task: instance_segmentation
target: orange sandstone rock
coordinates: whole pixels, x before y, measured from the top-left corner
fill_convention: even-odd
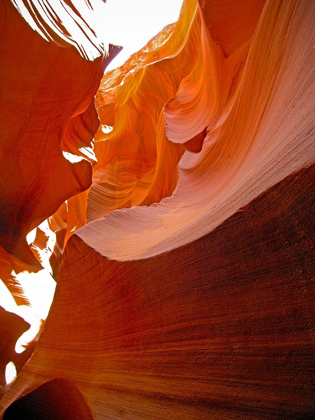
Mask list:
[[[315,165],[287,178],[228,219],[213,232],[185,246],[147,259],[119,262],[101,256],[75,235],[71,237],[66,248],[53,304],[44,331],[31,360],[23,369],[16,382],[2,400],[2,408],[6,407],[17,398],[56,378],[65,378],[75,384],[90,408],[94,419],[115,418],[137,418],[168,419],[183,416],[187,419],[205,418],[222,419],[311,418],[314,414],[314,340],[311,329],[315,321],[313,306],[314,297],[314,217],[308,212],[313,205]],[[28,412],[35,413],[39,410],[30,398],[24,402]],[[48,413],[56,411],[66,403],[57,399]]]
[[[312,27],[313,5],[307,1],[288,3],[267,1],[260,15],[249,6],[248,14],[241,8],[242,19],[248,16],[249,22],[245,32],[240,34],[239,46],[228,54],[223,51],[217,33],[212,37],[210,19],[197,2],[188,2],[184,4],[180,21],[160,49],[142,53],[138,59],[139,64],[129,71],[123,83],[118,76],[117,84],[104,78],[108,88],[100,93],[114,109],[115,122],[113,130],[105,135],[99,129],[95,150],[99,162],[94,168],[93,181],[87,197],[87,219],[90,223],[78,232],[79,237],[103,256],[119,260],[147,258],[183,245],[211,231],[241,207],[289,174],[314,160],[314,139],[312,134],[314,119],[313,95],[314,91],[313,63],[311,42],[307,31]],[[189,152],[189,145],[202,131],[205,137],[199,154]],[[112,212],[114,208],[131,207],[131,209]],[[255,27],[252,20],[256,12],[257,18]],[[108,74],[115,79],[116,72]]]
[[[54,188],[47,188],[46,212],[36,213],[41,204],[30,206],[28,227],[18,228],[25,233],[40,215],[52,215],[48,222],[59,238],[51,261],[57,272],[62,257],[54,302],[43,334],[31,359],[0,403],[2,412],[19,398],[32,393],[9,409],[3,417],[9,419],[21,406],[33,413],[38,413],[38,398],[63,377],[62,388],[71,390],[87,414],[94,418],[211,419],[312,418],[315,414],[313,401],[314,391],[314,262],[314,57],[315,8],[312,0],[223,1],[184,1],[179,22],[167,27],[122,67],[104,75],[95,101],[101,124],[95,135],[95,165],[82,161],[81,166],[89,167],[89,184],[76,172],[81,182],[60,182],[61,176],[53,175]],[[87,72],[78,78],[89,86],[77,99],[86,105],[68,119],[61,142],[63,150],[73,153],[83,145],[88,146],[94,131],[86,130],[86,124],[96,125],[97,119],[91,101],[97,87],[91,67],[100,65],[96,61],[83,63]],[[8,253],[15,243],[13,234],[2,236]],[[59,410],[60,398],[56,395],[55,404],[47,410],[51,414]],[[14,166],[26,162],[11,150]],[[8,195],[14,205],[21,205],[21,201],[11,191]],[[47,156],[53,157],[57,146],[47,144]],[[14,254],[26,256],[20,245],[14,245]],[[61,108],[66,97],[58,91]],[[94,90],[90,90],[89,77],[95,82]],[[34,177],[38,186],[42,172]]]
[[[92,166],[85,158],[74,164],[65,159],[63,151],[80,155],[80,148],[89,147],[99,124],[94,104],[94,97],[106,64],[102,56],[91,62],[81,57],[78,51],[68,45],[59,46],[54,42],[47,42],[29,26],[10,2],[0,1],[1,13],[1,110],[0,115],[2,131],[1,164],[0,242],[4,249],[26,263],[39,266],[28,247],[25,238],[26,234],[49,216],[53,214],[66,199],[88,188],[91,182]]]

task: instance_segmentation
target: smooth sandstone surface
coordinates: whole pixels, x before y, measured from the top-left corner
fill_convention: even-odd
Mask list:
[[[55,298],[44,331],[33,356],[3,400],[6,407],[20,395],[32,391],[45,382],[60,377],[73,381],[86,400],[94,419],[128,418],[177,419],[183,416],[188,419],[222,419],[311,418],[314,414],[314,306],[314,214],[310,218],[309,209],[314,208],[314,165],[286,179],[235,214],[213,232],[192,243],[153,258],[127,262],[113,261],[101,256],[74,235],[68,242],[58,282]],[[59,397],[55,407],[65,404]]]
[[[80,156],[79,148],[90,146],[99,123],[94,104],[94,98],[107,61],[100,57],[92,61],[85,60],[73,47],[62,47],[53,42],[47,42],[31,28],[9,1],[0,1],[1,29],[1,63],[0,118],[2,130],[1,163],[0,243],[4,250],[35,268],[38,264],[28,247],[25,238],[26,234],[49,216],[53,214],[66,199],[88,188],[91,182],[92,166],[88,160],[84,159],[74,164],[64,158],[63,152],[70,152]]]
[[[1,273],[16,288],[11,270],[38,269],[38,257],[25,242],[25,235],[47,217],[51,231],[58,236],[50,261],[57,283],[54,301],[43,332],[34,353],[0,403],[0,413],[8,420],[24,413],[31,418],[61,419],[69,413],[80,418],[191,419],[303,419],[315,417],[314,256],[314,156],[315,86],[314,63],[315,2],[308,0],[277,1],[193,0],[184,2],[178,23],[169,25],[118,69],[101,76],[106,62],[102,56],[92,61],[73,46],[57,45],[56,38],[48,43],[28,26],[9,2],[0,4],[20,31],[5,20],[3,51],[9,64],[1,67],[4,92],[1,99],[4,133],[1,167],[2,226],[0,263]],[[66,160],[62,151],[83,157],[77,164]],[[32,54],[22,61],[24,41],[32,46]],[[45,239],[38,228],[34,242],[45,248]],[[70,396],[66,405],[62,394]],[[10,53],[14,41],[19,45]]]
[[[126,82],[115,88],[114,129],[105,138],[106,142],[97,142],[95,148],[100,157],[94,169],[93,181],[87,200],[87,219],[91,222],[78,232],[78,236],[99,253],[112,259],[129,260],[149,257],[185,244],[209,232],[245,204],[286,176],[314,160],[314,83],[314,50],[309,31],[313,27],[314,10],[311,2],[267,2],[256,24],[256,31],[227,58],[222,48],[207,29],[201,7],[195,2],[187,2],[182,17],[182,27],[187,20],[187,37],[180,43],[176,28],[169,41],[173,47],[165,60],[154,61],[159,56],[157,52],[143,54],[143,61],[150,65],[139,65],[125,76]],[[206,128],[206,133],[200,153],[184,152],[183,146]],[[128,206],[133,209],[110,212],[114,208]],[[151,112],[150,103],[155,105],[155,113]]]

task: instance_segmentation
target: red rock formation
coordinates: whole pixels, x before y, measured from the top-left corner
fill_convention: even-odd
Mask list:
[[[94,134],[99,124],[94,104],[94,97],[107,62],[100,57],[91,62],[82,58],[74,48],[59,47],[55,42],[48,42],[36,33],[20,15],[10,2],[1,1],[1,55],[2,59],[1,72],[1,114],[2,140],[1,163],[1,244],[6,251],[27,263],[35,265],[37,263],[27,245],[25,238],[26,234],[49,216],[53,214],[66,199],[88,188],[91,182],[92,166],[85,158],[74,164],[64,158],[63,151],[80,155],[80,148],[90,146]]]
[[[93,420],[90,410],[85,401],[82,395],[71,381],[63,379],[56,379],[42,385],[30,394],[18,400],[8,408],[3,418],[6,420],[21,418],[25,420],[40,420],[44,417],[48,420],[66,420],[70,419]]]
[[[43,333],[33,356],[1,403],[3,412],[14,400],[34,391],[44,383],[60,378],[70,381],[85,399],[94,418],[211,419],[311,418],[315,415],[314,400],[314,262],[314,57],[315,7],[311,0],[274,1],[185,1],[178,24],[167,27],[122,67],[104,75],[95,101],[101,125],[95,135],[95,153],[97,161],[93,168],[92,183],[80,181],[81,190],[72,184],[73,165],[66,183],[59,173],[52,173],[46,188],[47,200],[43,203],[35,200],[26,217],[3,234],[4,249],[27,262],[27,253],[18,240],[43,217],[51,215],[64,199],[68,199],[50,219],[50,226],[59,236],[53,262],[57,273],[63,245],[67,243],[60,268],[54,302]],[[84,83],[93,78],[93,89],[72,98],[86,105],[79,116],[72,114],[62,138],[63,150],[75,153],[83,145],[88,146],[95,130],[85,130],[86,125],[97,126],[92,100],[100,72],[87,69],[98,64],[86,61],[68,49],[85,68]],[[54,157],[54,140],[44,148],[43,163]],[[29,413],[39,410],[31,397],[22,401]],[[21,166],[26,159],[11,149],[12,164]],[[25,201],[9,192],[7,201],[20,208]],[[31,178],[36,192],[44,174],[39,171]],[[57,102],[63,104],[65,95],[58,91]],[[52,89],[56,89],[60,82],[57,78]],[[75,74],[66,75],[75,82]],[[47,212],[38,212],[43,204]]]
[[[13,313],[7,311],[0,306],[0,334],[1,338],[0,345],[0,396],[4,394],[3,390],[6,384],[5,381],[5,369],[7,364],[12,361],[15,363],[17,363],[19,356],[15,351],[15,345],[17,340],[23,333],[29,329],[30,325],[27,323],[20,317]]]
[[[31,362],[27,364],[4,401],[6,405],[15,398],[16,392],[24,394],[51,379],[61,377],[73,380],[91,408],[94,418],[176,418],[183,414],[187,419],[204,418],[242,418],[246,419],[287,418],[310,418],[314,413],[314,339],[311,328],[314,324],[314,242],[314,217],[310,218],[309,209],[313,208],[315,165],[283,181],[230,218],[213,232],[188,245],[152,258],[127,262],[117,262],[100,256],[75,235],[68,243],[53,305],[43,334]]]
[[[177,26],[168,41],[171,45],[168,58],[154,63],[168,47],[167,43],[162,46],[162,51],[143,54],[141,63],[125,77],[126,82],[110,88],[111,96],[115,88],[115,124],[112,132],[103,137],[106,141],[96,143],[95,151],[100,158],[94,169],[94,180],[87,199],[87,217],[90,221],[109,212],[112,208],[150,204],[171,195],[155,207],[134,207],[130,210],[110,213],[107,217],[91,223],[77,233],[85,242],[103,255],[120,260],[149,257],[184,244],[209,232],[246,203],[281,179],[314,159],[313,137],[309,135],[313,126],[313,103],[309,99],[313,93],[313,63],[309,55],[311,44],[301,51],[300,45],[307,39],[306,28],[312,27],[310,3],[285,5],[281,3],[267,3],[256,25],[256,33],[232,54],[227,57],[222,47],[212,39],[197,3],[190,2],[184,10],[182,18],[189,36],[181,41],[178,32],[184,24]],[[178,161],[184,152],[182,145],[204,130],[207,125],[207,135],[200,154],[187,153]],[[161,86],[166,78],[168,88],[160,89],[156,95],[147,81],[154,81]],[[142,178],[131,166],[141,158]],[[155,104],[154,120],[146,115],[150,107],[144,103]],[[303,108],[303,117],[297,121],[296,110]],[[145,109],[139,115],[131,109]],[[114,100],[109,96],[110,107]],[[287,104],[284,116],[283,103]],[[301,80],[304,90],[296,80]],[[132,125],[132,115],[137,121]],[[149,150],[148,142],[154,143]],[[195,45],[204,45],[198,50]],[[108,124],[104,116],[102,123]]]

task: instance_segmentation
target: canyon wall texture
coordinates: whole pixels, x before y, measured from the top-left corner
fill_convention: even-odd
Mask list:
[[[315,417],[314,206],[315,5],[313,1],[186,0],[177,23],[168,26],[121,67],[102,76],[106,64],[118,50],[95,48],[99,57],[86,55],[82,46],[53,36],[46,40],[25,22],[10,2],[0,2],[4,43],[0,47],[6,58],[2,67],[1,113],[3,132],[1,159],[1,275],[13,294],[19,289],[11,270],[40,270],[40,257],[26,241],[26,234],[46,218],[58,241],[49,259],[57,284],[54,300],[42,334],[33,354],[0,402],[3,418],[58,419],[74,418],[211,419],[306,419]],[[45,249],[46,239],[38,227],[34,243]],[[78,156],[76,164],[66,159],[68,153]],[[25,57],[26,44],[31,52]]]

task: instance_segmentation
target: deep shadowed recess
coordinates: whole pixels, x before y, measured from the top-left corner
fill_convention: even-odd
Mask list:
[[[5,411],[3,420],[16,420],[20,419],[27,420],[84,420],[94,420],[91,412],[84,398],[72,381],[63,378],[60,378],[47,382],[34,391],[24,397],[17,400]]]

